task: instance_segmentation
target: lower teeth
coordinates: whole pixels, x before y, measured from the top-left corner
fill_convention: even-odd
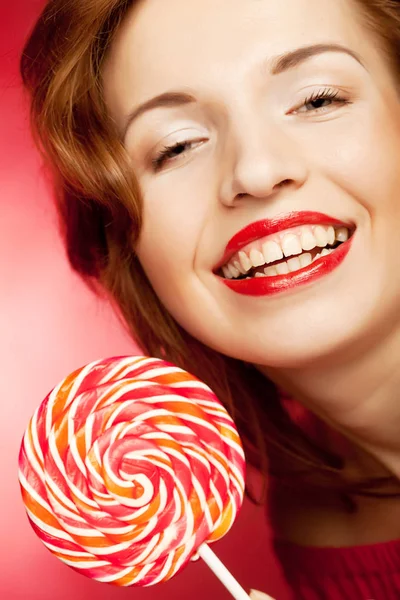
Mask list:
[[[290,259],[276,266],[267,267],[264,269],[264,273],[258,272],[255,273],[254,276],[248,276],[244,279],[248,279],[264,277],[271,277],[284,274],[292,273],[297,271],[313,263],[320,258],[328,255],[333,252],[333,249],[324,248],[321,252],[316,255],[311,261],[304,261],[303,266],[300,261],[300,257],[305,255],[304,254],[294,258],[300,262],[300,266],[291,269]],[[291,266],[295,266],[293,262]]]

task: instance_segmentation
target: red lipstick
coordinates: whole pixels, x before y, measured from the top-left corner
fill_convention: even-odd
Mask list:
[[[288,290],[303,284],[309,283],[329,273],[341,264],[349,252],[353,238],[353,237],[343,243],[331,253],[320,258],[308,266],[294,272],[283,275],[270,276],[238,280],[222,279],[223,283],[233,291],[244,295],[259,296],[270,295]],[[346,227],[354,230],[353,226],[321,213],[304,211],[286,215],[269,220],[264,220],[253,223],[238,232],[229,242],[223,256],[216,269],[221,268],[231,257],[245,246],[258,239],[301,225],[333,225],[337,227]]]
[[[232,238],[228,243],[223,256],[214,269],[214,271],[226,264],[232,256],[248,244],[258,239],[301,225],[332,225],[350,227],[349,225],[335,219],[324,214],[310,211],[301,211],[303,212],[290,213],[273,219],[257,221],[247,226],[237,233]]]

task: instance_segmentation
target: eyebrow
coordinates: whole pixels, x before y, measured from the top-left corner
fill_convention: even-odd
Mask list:
[[[312,57],[323,53],[330,52],[343,53],[349,55],[362,65],[365,69],[365,67],[361,59],[357,53],[346,47],[339,44],[330,43],[325,45],[321,43],[308,46],[301,47],[295,50],[272,59],[272,65],[271,74],[276,75],[293,68],[294,68]]]
[[[269,69],[272,75],[277,75],[292,69],[298,66],[313,57],[328,52],[343,53],[349,55],[365,68],[365,66],[357,53],[346,47],[339,44],[331,43],[320,43],[299,48],[268,60]],[[132,122],[144,113],[157,108],[176,107],[197,102],[195,96],[189,93],[176,91],[178,92],[166,92],[156,96],[141,104],[128,114],[124,122],[121,132],[121,139],[124,140],[128,129]]]
[[[184,92],[165,92],[141,104],[128,115],[125,120],[121,135],[122,139],[124,139],[128,129],[132,122],[144,113],[157,108],[164,107],[175,107],[196,102],[195,96]]]

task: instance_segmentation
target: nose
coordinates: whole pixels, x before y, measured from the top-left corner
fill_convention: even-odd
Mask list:
[[[306,164],[306,158],[293,138],[279,126],[268,127],[268,131],[262,128],[257,120],[253,119],[254,123],[250,126],[241,124],[240,130],[230,134],[223,155],[219,195],[221,203],[231,208],[246,199],[266,200],[276,196],[277,191],[284,187],[291,187],[295,189],[301,187],[307,179],[308,171]]]

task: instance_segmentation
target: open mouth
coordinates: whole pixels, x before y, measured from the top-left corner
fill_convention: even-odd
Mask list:
[[[306,269],[321,259],[336,252],[342,244],[350,240],[354,232],[354,228],[332,225],[302,225],[253,242],[231,257],[219,270],[217,274],[225,280],[238,281],[259,278],[270,278],[297,273]]]

